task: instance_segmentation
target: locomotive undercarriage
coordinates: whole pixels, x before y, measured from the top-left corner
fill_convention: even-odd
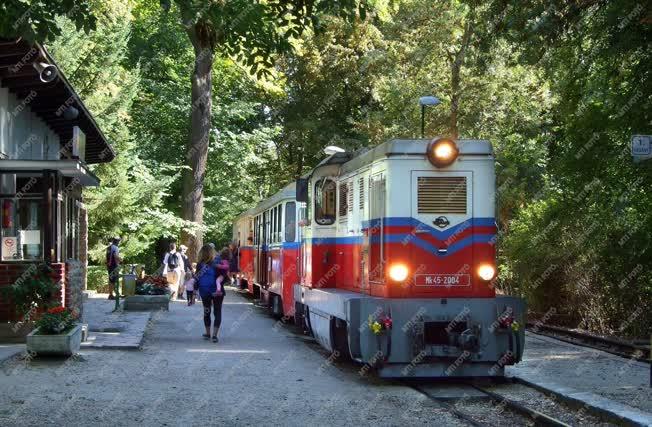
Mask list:
[[[523,299],[513,297],[475,298],[388,299],[335,289],[313,289],[295,285],[294,291],[297,304],[297,315],[303,318],[307,327],[324,348],[340,355],[347,355],[370,369],[376,369],[380,376],[391,377],[419,376],[436,377],[503,376],[505,366],[520,361],[524,342],[525,306]],[[374,331],[374,322],[387,324],[389,318],[391,327]]]

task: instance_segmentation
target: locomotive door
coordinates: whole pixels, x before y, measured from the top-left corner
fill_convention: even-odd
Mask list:
[[[360,174],[355,178],[354,185],[357,189],[358,209],[358,220],[361,225],[362,241],[360,252],[360,264],[359,285],[361,292],[369,292],[370,286],[369,282],[370,256],[369,250],[370,246],[370,239],[369,212],[367,188],[368,177],[365,177],[365,174]]]
[[[369,184],[369,213],[368,248],[369,260],[368,279],[370,283],[375,283],[382,284],[384,280],[384,225],[386,210],[386,187],[385,174],[383,172],[372,175]]]
[[[260,218],[259,225],[259,231],[260,241],[258,246],[257,261],[257,274],[256,281],[258,284],[263,285],[267,283],[267,275],[268,271],[267,266],[268,233],[268,222],[269,220],[267,212],[263,212]]]

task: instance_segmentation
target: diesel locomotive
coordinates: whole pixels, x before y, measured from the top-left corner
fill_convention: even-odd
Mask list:
[[[374,368],[382,377],[502,377],[505,366],[520,362],[524,348],[525,303],[521,298],[497,294],[494,285],[497,271],[495,247],[496,240],[494,155],[489,141],[439,137],[434,139],[394,139],[361,152],[332,152],[310,172],[236,218],[232,236],[239,244],[239,285],[266,303],[274,313],[301,324],[326,349]]]

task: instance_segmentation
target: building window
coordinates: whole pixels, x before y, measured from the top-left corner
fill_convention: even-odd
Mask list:
[[[43,213],[40,198],[15,198],[0,198],[2,211],[0,220],[2,225],[1,233],[2,241],[0,253],[2,261],[13,260],[38,260],[43,259]]]
[[[330,225],[334,223],[336,215],[336,185],[334,181],[329,179],[324,178],[317,181],[315,185],[315,221],[320,225]]]
[[[285,242],[294,242],[296,237],[296,207],[295,202],[288,202],[285,206]]]

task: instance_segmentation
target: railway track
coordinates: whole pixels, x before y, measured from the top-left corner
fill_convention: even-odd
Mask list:
[[[504,425],[525,425],[543,427],[567,427],[571,425],[561,420],[543,413],[531,407],[522,404],[505,396],[486,389],[478,385],[468,384],[469,391],[474,390],[481,393],[485,397],[461,398],[456,402],[448,398],[441,398],[434,395],[422,386],[407,383],[407,385],[446,409],[464,422],[475,427],[495,426],[497,421]]]
[[[539,335],[548,336],[566,342],[607,352],[619,356],[644,362],[650,363],[650,347],[612,338],[604,337],[584,332],[561,327],[537,323],[528,323],[528,331]]]
[[[542,391],[529,385],[505,379],[499,382],[485,382],[481,385],[467,381],[453,382],[454,386],[464,388],[452,397],[440,397],[435,394],[444,386],[452,383],[444,381],[440,382],[421,383],[413,379],[405,379],[390,381],[414,390],[427,398],[437,406],[459,420],[462,424],[477,427],[486,427],[498,425],[520,425],[550,427],[571,426],[604,426],[627,425],[601,413],[596,413],[587,405],[575,406],[552,392]],[[287,328],[288,338],[303,342],[307,347],[325,359],[324,370],[332,368],[340,375],[351,376],[360,376],[360,367],[349,361],[330,360],[330,355],[311,337],[306,336],[292,328]],[[366,379],[371,386],[381,385],[386,381],[369,375]]]

